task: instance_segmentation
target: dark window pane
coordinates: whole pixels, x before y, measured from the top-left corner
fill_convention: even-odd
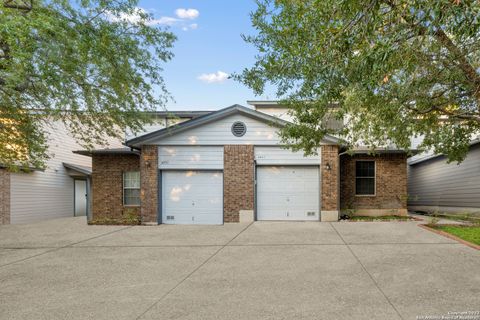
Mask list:
[[[359,177],[374,177],[375,173],[375,162],[373,161],[357,161],[356,164],[356,176]]]
[[[375,179],[373,178],[356,178],[356,194],[359,195],[374,195],[375,193]]]

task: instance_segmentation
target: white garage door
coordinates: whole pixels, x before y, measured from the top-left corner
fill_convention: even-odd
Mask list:
[[[257,168],[257,220],[319,220],[319,166],[261,166]]]
[[[220,171],[162,171],[162,223],[169,224],[223,224],[223,173]]]

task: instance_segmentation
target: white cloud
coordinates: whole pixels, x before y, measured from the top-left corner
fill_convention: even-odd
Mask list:
[[[221,83],[227,80],[229,76],[230,75],[222,71],[218,71],[215,73],[208,73],[202,74],[196,78],[199,79],[201,81],[208,83]]]
[[[120,21],[125,21],[134,24],[144,21],[148,25],[166,25],[171,26],[182,20],[173,17],[163,16],[159,18],[155,19],[148,19],[147,16],[149,12],[143,8],[137,6],[130,14],[122,13],[118,15],[114,15],[114,14],[110,12],[106,12],[106,16],[109,20],[117,22]]]
[[[187,24],[187,20],[192,20],[199,16],[198,10],[194,9],[177,9],[175,12],[178,18],[167,16],[162,16],[158,18],[148,18],[148,15],[151,14],[151,10],[147,10],[140,7],[136,7],[130,14],[122,13],[116,15],[111,12],[106,12],[105,15],[108,20],[116,22],[121,21],[125,21],[132,24],[136,24],[143,21],[146,25],[155,26],[159,25],[164,26],[176,26],[180,28],[185,31],[197,29],[199,25],[195,23]]]
[[[190,9],[178,8],[180,9],[176,9],[175,13],[178,18],[185,19],[192,19],[190,20],[197,18],[199,15],[199,11],[195,9]]]
[[[194,30],[198,28],[198,24],[194,23],[192,24],[183,26],[182,29],[184,31]]]
[[[151,25],[166,25],[171,26],[175,24],[181,20],[172,17],[164,16],[157,19],[153,19],[146,24]]]

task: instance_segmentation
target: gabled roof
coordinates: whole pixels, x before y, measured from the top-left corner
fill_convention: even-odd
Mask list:
[[[425,154],[424,156],[417,158],[412,158],[407,159],[407,164],[410,165],[414,165],[420,163],[436,158],[441,157],[446,155],[444,154],[437,154],[431,153],[433,154]],[[480,144],[480,137],[470,141],[469,146],[470,147]]]
[[[178,117],[179,118],[194,118],[208,114],[209,114],[215,111],[207,111],[203,110],[197,111],[198,110],[191,111],[187,111],[183,110],[181,111],[157,111],[145,112],[148,114],[159,116],[159,117],[174,118]]]
[[[224,118],[231,115],[238,114],[246,116],[277,127],[282,127],[288,124],[288,122],[273,116],[260,112],[251,109],[237,104],[187,121],[183,122],[173,126],[162,129],[131,139],[126,142],[126,145],[132,147],[139,147],[152,141],[171,136],[184,131],[210,123]],[[340,141],[336,138],[331,136],[325,136],[325,141],[336,144]]]
[[[63,162],[63,166],[68,169],[75,171],[84,175],[90,176],[92,173],[92,169],[91,167],[74,164],[68,163]]]

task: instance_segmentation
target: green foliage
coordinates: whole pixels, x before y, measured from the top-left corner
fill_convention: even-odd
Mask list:
[[[290,107],[296,121],[282,132],[282,138],[294,148],[313,152],[325,134],[341,135],[348,146],[367,145],[373,148],[393,144],[408,151],[411,136],[425,136],[421,149],[432,149],[438,153],[445,153],[450,161],[464,159],[471,139],[480,130],[480,1],[376,0],[363,1],[355,0],[311,0],[301,1],[279,0],[257,0],[258,9],[250,16],[258,34],[243,38],[258,49],[257,60],[253,66],[234,77],[261,94],[267,85],[273,85],[277,90],[277,97]],[[320,121],[327,115],[344,118],[347,124],[343,130],[331,130]]]
[[[41,167],[48,157],[48,153],[45,134],[49,124],[55,121],[62,121],[70,130],[75,138],[86,148],[91,148],[96,144],[103,144],[108,136],[122,138],[122,130],[127,127],[137,132],[148,119],[141,111],[152,111],[163,105],[169,96],[161,76],[162,65],[172,58],[171,48],[176,38],[173,34],[149,23],[153,17],[137,7],[137,0],[79,0],[75,2],[64,0],[35,0],[30,12],[4,7],[0,9],[0,164],[12,167]]]
[[[465,226],[443,225],[433,225],[432,228],[446,232],[458,237],[462,239],[480,246],[480,226]]]

